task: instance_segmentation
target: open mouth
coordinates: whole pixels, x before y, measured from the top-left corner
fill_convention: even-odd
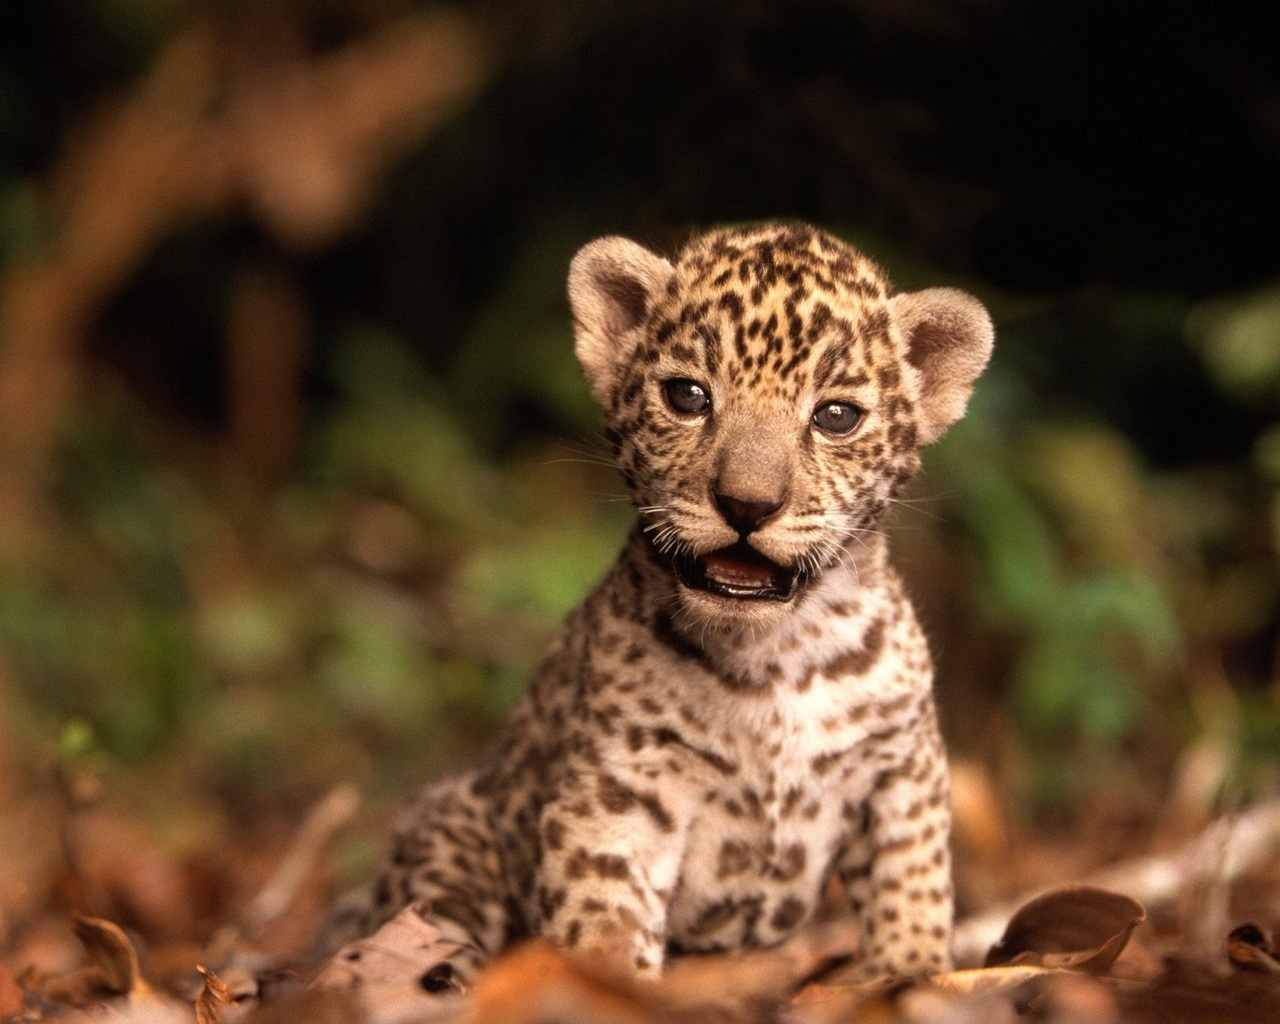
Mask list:
[[[745,542],[738,543],[700,556],[680,555],[675,558],[676,574],[685,586],[718,596],[742,600],[769,600],[785,602],[793,596],[801,576],[798,570],[785,567],[765,557]]]

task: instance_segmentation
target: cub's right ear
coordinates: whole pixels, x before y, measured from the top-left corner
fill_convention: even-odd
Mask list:
[[[630,240],[614,236],[595,240],[581,249],[571,263],[568,279],[568,291],[575,327],[575,352],[594,396],[603,407],[608,405],[622,369],[641,339],[641,332],[655,301],[670,278],[673,268],[667,260]]]

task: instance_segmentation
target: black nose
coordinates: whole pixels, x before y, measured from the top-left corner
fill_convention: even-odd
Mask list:
[[[760,500],[739,498],[713,491],[713,499],[721,515],[730,526],[744,536],[757,530],[776,515],[786,503],[787,497],[785,491],[779,498]]]

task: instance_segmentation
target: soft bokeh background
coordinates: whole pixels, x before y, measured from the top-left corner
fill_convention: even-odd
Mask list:
[[[0,797],[15,807],[58,777],[64,801],[113,800],[171,851],[289,828],[329,785],[349,778],[367,795],[365,816],[335,851],[336,876],[367,872],[386,813],[423,779],[473,754],[492,732],[562,616],[614,555],[631,517],[574,362],[563,280],[573,250],[596,235],[620,232],[667,250],[705,224],[785,215],[813,220],[876,254],[900,285],[958,284],[982,296],[998,321],[997,353],[964,421],[927,455],[925,473],[893,518],[895,549],[933,641],[962,810],[960,895],[970,905],[1019,886],[1025,845],[1078,868],[1171,841],[1218,812],[1276,792],[1280,773],[1280,73],[1274,38],[1241,4],[1048,0],[650,0],[644,3],[489,0],[449,8],[397,0],[8,0],[0,17]],[[10,921],[45,898],[35,883],[5,891]],[[984,856],[1008,877],[962,873]]]

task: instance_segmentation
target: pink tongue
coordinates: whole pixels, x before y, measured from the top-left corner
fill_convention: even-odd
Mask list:
[[[706,577],[722,584],[755,587],[767,587],[773,583],[773,570],[771,566],[750,558],[741,556],[725,550],[708,554],[704,559]]]

